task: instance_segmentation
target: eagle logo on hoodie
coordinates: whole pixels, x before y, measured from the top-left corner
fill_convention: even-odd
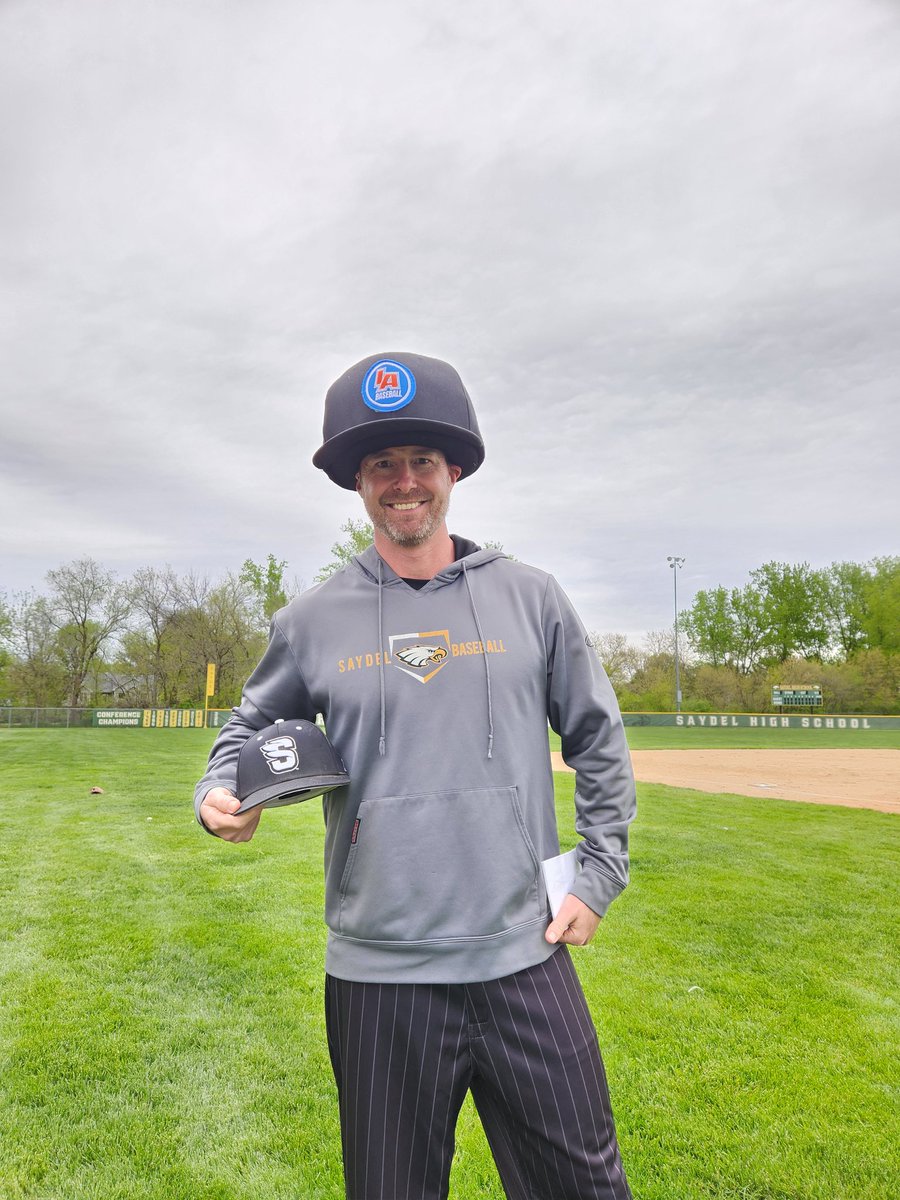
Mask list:
[[[431,662],[442,662],[447,656],[447,648],[440,646],[419,644],[406,647],[396,653],[396,657],[413,667],[422,667]]]
[[[448,662],[450,655],[450,642],[448,630],[400,634],[390,636],[390,651],[391,657],[398,669],[425,684]]]

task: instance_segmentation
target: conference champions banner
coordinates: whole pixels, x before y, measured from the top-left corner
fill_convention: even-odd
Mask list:
[[[203,728],[207,725],[205,709],[142,708],[144,709],[95,709],[92,716],[92,725],[97,727],[170,728]]]

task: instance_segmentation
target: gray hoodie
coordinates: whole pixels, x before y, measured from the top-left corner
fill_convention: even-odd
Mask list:
[[[274,616],[268,649],[246,685],[241,703],[214,743],[207,773],[196,787],[196,811],[212,786],[234,787],[239,748],[252,733],[280,719],[324,717],[329,738],[341,754],[353,782],[325,796],[326,919],[329,929],[326,970],[338,978],[379,982],[467,982],[497,978],[543,961],[556,949],[543,939],[550,918],[540,863],[559,853],[547,724],[560,734],[564,759],[576,772],[577,878],[572,891],[601,916],[628,880],[627,833],[636,808],[630,758],[614,693],[570,602],[551,575],[455,538],[461,557],[417,590],[400,579],[372,546],[324,583],[309,589]]]

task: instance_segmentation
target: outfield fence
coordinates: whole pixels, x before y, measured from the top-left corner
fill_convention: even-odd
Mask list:
[[[793,729],[842,729],[855,730],[900,729],[900,716],[860,715],[831,715],[731,713],[672,713],[624,712],[622,716],[625,726],[634,726]]]
[[[0,711],[0,728],[76,728],[81,727],[130,728],[217,728],[225,724],[231,715],[231,710],[192,708],[85,708],[63,707],[25,707],[1,706]]]
[[[0,727],[66,727],[90,727],[93,723],[91,709],[55,707],[49,708],[3,706],[0,710]]]
[[[3,705],[0,709],[0,728],[76,728],[81,727],[130,728],[220,728],[231,718],[231,709],[118,708],[15,707]],[[626,726],[730,728],[879,730],[900,728],[900,716],[864,715],[716,713],[626,712],[621,715]]]

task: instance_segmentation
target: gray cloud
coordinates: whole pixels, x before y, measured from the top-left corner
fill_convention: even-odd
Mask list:
[[[670,621],[667,553],[685,553],[684,590],[740,580],[770,557],[819,563],[896,551],[897,337],[900,173],[894,148],[900,94],[900,20],[892,7],[872,0],[797,0],[783,5],[650,2],[632,6],[461,3],[446,11],[410,3],[322,5],[86,2],[74,9],[51,1],[0,9],[0,229],[4,434],[0,456],[4,588],[40,584],[47,568],[87,553],[124,572],[151,561],[219,573],[272,551],[310,580],[358,500],[333,488],[308,462],[319,441],[323,390],[352,360],[381,349],[433,352],[456,362],[472,390],[489,448],[485,468],[454,494],[454,526],[555,571],[594,628],[638,632]]]

